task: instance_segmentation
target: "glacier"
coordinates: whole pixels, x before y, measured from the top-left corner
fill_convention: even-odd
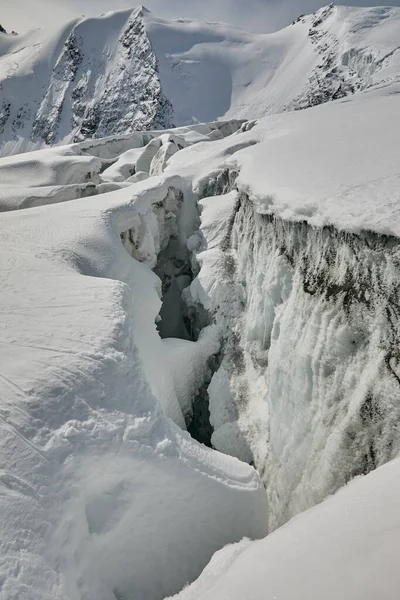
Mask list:
[[[275,34],[257,37],[226,26],[161,20],[142,8],[72,22],[50,39],[38,31],[26,34],[25,42],[36,40],[29,64],[34,71],[44,57],[54,59],[48,92],[37,101],[47,139],[32,140],[33,117],[21,127],[21,137],[3,137],[5,157],[0,158],[0,240],[2,333],[0,342],[1,438],[0,598],[104,600],[219,598],[397,598],[399,425],[399,152],[398,9],[350,9],[331,5]],[[86,49],[94,23],[109,35],[93,53],[111,69],[103,91],[111,91],[86,131],[81,120],[71,121],[67,99],[87,61],[71,41],[71,27]],[[21,52],[21,38],[0,32],[0,42],[9,48],[0,63]],[[224,90],[215,85],[207,105],[192,85],[195,78],[211,87],[208,78],[217,78]],[[21,71],[10,73],[2,91],[23,89],[26,64],[21,60]],[[132,92],[131,108],[148,108],[146,121],[135,122],[123,102]],[[259,47],[269,68],[248,67]],[[156,91],[149,105],[134,94],[140,89]],[[201,107],[202,124],[183,111]],[[162,123],[153,117],[162,106],[170,117]],[[134,39],[143,52],[131,56]],[[116,52],[102,55],[108,42]],[[133,69],[124,74],[119,61]],[[224,77],[232,74],[232,91]]]
[[[160,339],[155,323],[161,306],[161,280],[151,271],[161,250],[175,233],[174,223],[183,184],[178,176],[152,177],[124,188],[70,201],[4,211],[1,220],[1,249],[3,326],[1,344],[1,510],[1,597],[114,599],[123,597],[160,598],[176,592],[199,574],[215,550],[246,535],[255,539],[267,533],[267,500],[255,470],[247,465],[198,444],[185,432],[184,405],[203,382],[208,357],[219,350],[218,340],[210,327],[198,341]],[[101,159],[66,146],[2,160],[2,199],[23,176],[27,189],[70,186],[74,171],[78,183],[85,170],[100,178]],[[135,242],[136,259],[123,243],[126,231]],[[172,551],[175,568],[168,558]]]
[[[267,488],[271,529],[283,524],[293,515],[316,504],[358,475],[365,474],[398,455],[398,291],[398,195],[396,188],[399,178],[396,148],[398,131],[392,126],[397,112],[397,100],[393,87],[380,94],[372,92],[349,104],[338,102],[311,110],[270,117],[241,135],[243,148],[228,156],[233,137],[223,141],[200,164],[195,147],[192,166],[187,156],[179,165],[180,155],[170,161],[190,173],[199,197],[201,223],[193,253],[198,275],[184,295],[187,303],[204,321],[204,311],[219,327],[223,347],[220,366],[208,387],[213,447],[256,465]],[[376,143],[370,146],[359,130],[365,130]]]

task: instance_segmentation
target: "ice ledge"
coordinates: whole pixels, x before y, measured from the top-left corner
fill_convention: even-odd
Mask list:
[[[336,102],[309,110],[268,117],[259,122],[249,135],[258,136],[258,144],[234,156],[231,167],[241,171],[237,182],[238,188],[247,193],[260,213],[274,214],[284,220],[305,221],[317,228],[332,224],[339,230],[354,232],[365,230],[400,237],[400,170],[397,158],[398,152],[397,141],[400,137],[400,124],[398,118],[400,84],[389,88],[382,94],[366,93],[351,102]]]

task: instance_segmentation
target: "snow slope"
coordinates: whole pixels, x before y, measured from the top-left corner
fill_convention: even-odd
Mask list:
[[[295,518],[286,525],[263,540],[255,543],[243,542],[226,548],[216,554],[199,579],[174,598],[181,600],[241,600],[248,597],[254,600],[297,599],[323,598],[327,600],[342,598],[357,600],[372,600],[378,597],[385,600],[396,600],[399,591],[398,554],[399,511],[400,494],[398,482],[400,464],[396,461],[363,478],[357,479],[325,502]]]
[[[165,127],[171,125],[172,108],[162,92],[157,70],[157,62],[144,27],[141,9],[104,14],[98,18],[75,20],[51,33],[35,30],[21,36],[1,34],[1,55],[0,78],[2,82],[0,128],[3,140],[29,139],[33,142],[52,144],[60,140],[69,141],[155,127]]]
[[[244,536],[260,537],[267,532],[267,500],[253,468],[198,444],[166,415],[184,428],[183,409],[205,376],[207,358],[219,349],[212,327],[196,342],[174,340],[177,359],[173,362],[169,341],[160,339],[155,324],[161,305],[160,294],[161,282],[150,269],[173,233],[183,184],[179,177],[156,177],[96,196],[26,209],[2,212],[0,220],[2,331],[0,345],[0,457],[0,546],[1,598],[114,600],[118,598],[161,598],[176,592],[199,574],[215,550]],[[0,169],[9,191],[23,182],[32,192],[53,186],[65,189],[82,181],[84,172],[98,178],[102,160],[83,151],[82,147],[68,146],[0,160]],[[100,154],[139,143],[137,135],[131,138],[86,144],[86,149]],[[141,262],[128,255],[120,236],[126,231]],[[203,133],[187,130],[188,140],[220,130],[202,126]]]
[[[149,15],[146,19],[146,29],[160,64],[160,76],[164,91],[174,106],[178,123],[193,116],[201,120],[210,120],[217,117],[258,118],[266,114],[307,107],[351,94],[356,91],[397,81],[399,76],[399,46],[400,10],[396,8],[352,8],[331,6],[318,10],[315,14],[301,18],[297,22],[277,33],[264,35],[249,34],[218,23],[202,24],[184,20],[168,23]]]
[[[202,23],[188,20],[166,21],[158,18],[142,7],[134,10],[109,13],[98,18],[75,20],[52,32],[35,30],[22,35],[0,34],[0,138],[3,155],[31,149],[38,146],[153,128],[226,118],[257,118],[267,114],[315,105],[371,87],[380,87],[398,80],[400,12],[397,8],[352,9],[330,6],[300,20],[281,31],[269,35],[251,34],[221,23]]]

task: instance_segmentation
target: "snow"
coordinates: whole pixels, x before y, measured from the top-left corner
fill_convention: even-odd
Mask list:
[[[282,599],[289,600],[304,600],[309,598],[371,600],[378,597],[384,600],[393,600],[398,597],[399,580],[397,559],[400,491],[398,483],[400,464],[397,460],[364,477],[359,478],[323,503],[297,517],[262,541],[229,546],[216,554],[199,579],[174,598],[181,600],[233,600],[245,598],[268,600]]]
[[[273,214],[287,220],[304,220],[317,227],[331,224],[341,230],[352,231],[369,230],[396,236],[400,235],[398,206],[400,173],[397,157],[397,142],[400,132],[397,118],[399,85],[385,89],[381,94],[370,93],[351,103],[339,102],[298,113],[281,115],[265,120],[260,127],[263,142],[244,153],[238,185],[249,191],[260,212]]]
[[[343,7],[327,7],[274,34],[255,34],[221,23],[205,23],[184,19],[169,21],[161,19],[140,7],[134,10],[110,12],[97,18],[77,18],[51,31],[34,30],[22,35],[2,35],[0,39],[0,80],[2,87],[0,102],[0,138],[2,156],[56,143],[68,143],[89,138],[129,133],[139,129],[165,128],[219,119],[254,119],[273,113],[310,106],[350,95],[361,90],[381,87],[398,81],[398,37],[400,14],[399,8],[350,9]]]
[[[29,187],[43,187],[57,185],[65,185],[83,183],[91,178],[92,174],[99,171],[101,167],[101,161],[94,156],[83,155],[72,146],[53,149],[47,153],[37,152],[32,152],[27,155],[19,155],[15,157],[3,158],[0,164],[0,177],[1,185],[17,188],[19,183]]]
[[[142,8],[74,21],[50,35],[37,31],[18,37],[1,34],[2,103],[0,117],[5,152],[64,142],[56,146],[0,159],[0,305],[3,317],[0,345],[0,486],[0,544],[1,598],[90,600],[155,599],[175,594],[198,576],[219,549],[199,580],[179,597],[397,598],[396,545],[400,435],[398,333],[399,309],[399,163],[398,9],[354,9],[327,7],[274,35],[254,35],[220,24],[160,20]],[[214,450],[197,443],[184,431],[206,386]],[[33,80],[37,83],[23,107],[18,103]]]
[[[120,189],[148,178],[150,174],[161,174],[166,168],[169,160],[175,152],[187,146],[213,140],[216,133],[220,139],[224,137],[223,130],[227,135],[241,128],[242,121],[234,120],[228,123],[223,121],[219,122],[178,128],[173,133],[163,131],[135,132],[131,134],[86,141],[2,158],[0,162],[0,212],[60,202]]]
[[[154,177],[113,192],[26,209],[3,211],[0,221],[2,285],[0,290],[3,324],[0,351],[1,423],[1,555],[2,597],[56,598],[110,600],[116,597],[161,598],[177,591],[199,574],[215,550],[244,536],[259,537],[267,532],[267,500],[254,469],[197,443],[165,415],[185,428],[183,412],[188,410],[188,400],[203,382],[208,357],[220,347],[211,327],[197,342],[160,339],[155,324],[161,305],[159,280],[150,269],[173,230],[172,215],[164,210],[179,206],[173,199],[183,185],[179,177]],[[55,186],[65,190],[90,169],[103,186],[98,168],[102,161],[73,146],[67,146],[1,160],[5,195],[23,186],[32,193]],[[140,240],[141,263],[129,256],[119,236],[128,230]]]
[[[272,115],[259,120],[252,129],[217,142],[205,154],[201,145],[194,146],[171,160],[168,172],[180,172],[193,179],[195,190],[201,195],[211,179],[226,169],[240,173],[236,183],[240,191],[249,195],[259,213],[274,215],[288,221],[306,221],[316,227],[332,225],[338,229],[353,232],[371,230],[383,234],[400,236],[398,204],[400,171],[398,164],[397,141],[400,134],[397,116],[399,108],[399,84],[392,84],[377,91],[364,92],[349,101],[345,99],[305,110]]]

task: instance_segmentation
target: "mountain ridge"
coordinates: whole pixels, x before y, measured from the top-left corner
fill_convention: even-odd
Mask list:
[[[339,7],[332,4],[311,15],[299,17],[293,24],[273,34],[252,34],[222,23],[203,23],[186,19],[167,21],[156,17],[144,6],[88,18],[77,18],[51,34],[39,29],[23,35],[1,34],[0,42],[0,153],[6,154],[37,147],[131,132],[140,129],[160,129],[223,118],[258,118],[267,114],[300,109],[342,98],[368,88],[384,85],[399,79],[399,55],[400,9],[387,7],[362,9]]]

